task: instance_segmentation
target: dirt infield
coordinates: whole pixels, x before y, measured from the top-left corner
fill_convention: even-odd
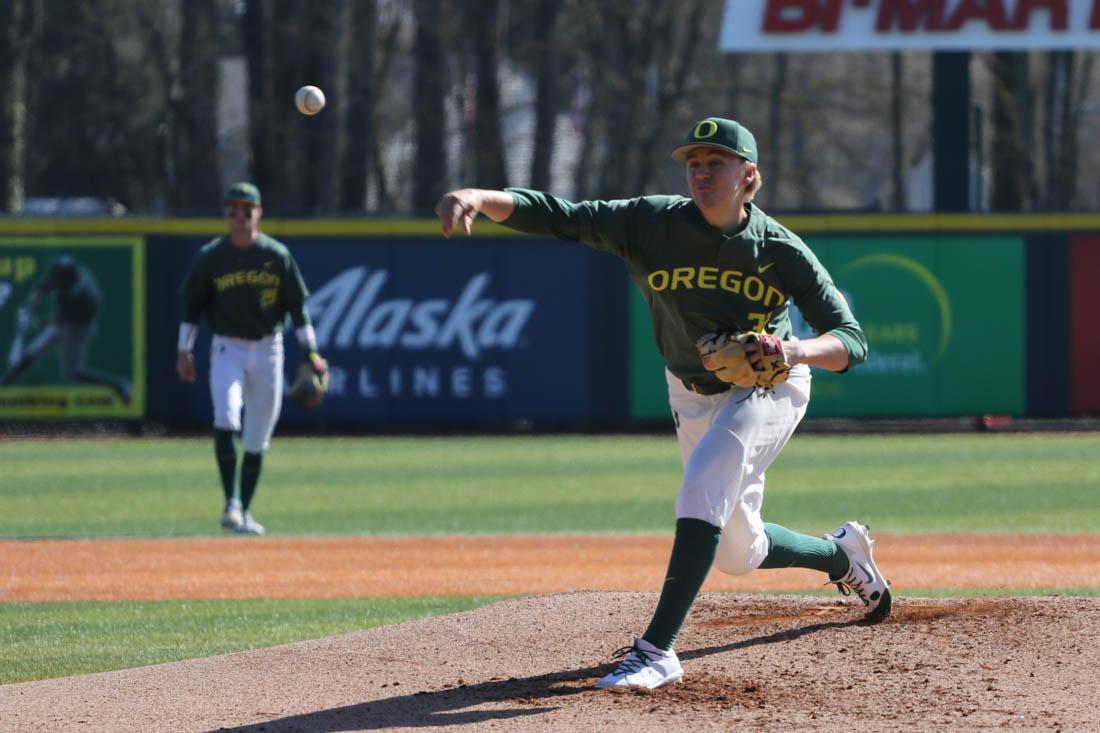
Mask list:
[[[671,536],[544,536],[471,537],[130,539],[53,541],[0,541],[0,601],[215,599],[260,597],[301,598],[460,594],[538,594],[579,590],[654,591],[662,579],[671,546]],[[899,592],[909,588],[1019,588],[1100,587],[1100,535],[879,535],[876,540],[876,559]],[[704,591],[766,591],[813,590],[821,585],[823,576],[809,570],[758,571],[738,578],[713,572]]]
[[[696,605],[677,646],[687,673],[682,683],[650,692],[607,692],[591,688],[617,646],[628,643],[652,610],[656,594],[584,591],[501,602],[475,611],[249,652],[127,670],[0,687],[0,729],[24,731],[328,731],[442,729],[457,731],[751,731],[1036,730],[1096,730],[1095,701],[1100,695],[1100,599],[1064,597],[1016,599],[944,600],[900,598],[889,621],[872,627],[861,622],[859,610],[832,598],[705,593]]]
[[[761,591],[820,588],[821,575],[806,571],[759,571],[738,579],[713,573],[677,644],[687,674],[683,683],[656,691],[611,692],[592,689],[617,648],[630,643],[653,611],[671,537],[486,537],[0,541],[0,601],[377,596],[427,594],[539,594],[464,613],[254,651],[84,676],[0,686],[0,731],[338,731],[441,728],[464,731],[522,731],[819,730],[1096,730],[1094,703],[1100,696],[1100,599],[1072,597],[931,600],[905,593],[907,588],[1100,587],[1100,535],[1023,536],[881,535],[875,553],[896,591],[895,614],[882,625],[865,625],[860,606],[833,593],[817,597],[761,595]]]

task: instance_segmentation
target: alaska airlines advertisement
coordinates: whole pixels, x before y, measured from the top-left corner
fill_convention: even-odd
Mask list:
[[[595,255],[576,245],[495,238],[491,241],[463,240],[440,242],[288,240],[311,294],[308,303],[320,350],[330,365],[331,389],[321,410],[326,418],[362,422],[494,422],[516,420],[572,420],[589,418],[592,383],[586,339],[580,337],[590,308],[587,260]],[[316,417],[290,405],[283,406],[285,419]],[[288,343],[287,375],[291,374],[296,348]]]

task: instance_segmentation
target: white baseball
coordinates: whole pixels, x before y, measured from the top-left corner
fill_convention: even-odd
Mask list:
[[[306,85],[297,90],[295,97],[295,103],[298,110],[305,115],[314,115],[321,111],[324,107],[326,102],[324,94],[320,88],[312,85]]]

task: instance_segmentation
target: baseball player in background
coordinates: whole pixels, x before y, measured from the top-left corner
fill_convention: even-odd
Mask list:
[[[73,383],[105,386],[112,390],[125,405],[131,401],[131,386],[128,380],[107,375],[88,368],[85,364],[86,349],[95,332],[102,298],[100,287],[89,270],[79,265],[70,257],[62,257],[53,263],[22,306],[17,310],[15,334],[9,353],[9,369],[0,379],[0,386],[7,386],[16,380],[36,363],[49,351],[56,348],[61,372],[64,378]],[[53,319],[31,338],[28,334],[36,327],[35,310],[51,293],[56,298],[56,307]]]
[[[866,359],[867,343],[860,327],[827,271],[800,238],[763,212],[752,200],[762,185],[756,142],[749,130],[733,120],[709,117],[695,125],[672,156],[685,164],[690,196],[645,196],[628,200],[570,202],[546,193],[514,188],[501,191],[462,189],[445,194],[435,208],[446,237],[460,226],[467,235],[478,212],[517,231],[580,242],[622,258],[649,306],[656,342],[666,364],[666,379],[684,470],[676,504],[676,531],[667,573],[651,623],[613,670],[595,686],[655,688],[679,680],[684,673],[672,646],[712,565],[737,576],[759,568],[808,568],[821,571],[843,592],[858,594],[871,621],[887,617],[891,607],[890,587],[873,560],[867,527],[851,520],[821,539],[761,520],[765,473],[804,416],[810,395],[811,366],[842,372]],[[803,340],[794,339],[788,307],[793,299],[818,336]],[[728,357],[735,346],[752,381],[745,382]],[[743,341],[715,335],[740,331]],[[755,379],[769,371],[766,382]]]
[[[213,405],[215,455],[226,501],[221,526],[241,534],[262,535],[265,528],[252,517],[251,507],[261,473],[263,459],[280,412],[283,388],[284,347],[282,334],[288,314],[304,357],[319,374],[328,368],[318,353],[315,334],[306,308],[307,289],[296,262],[285,245],[258,230],[262,212],[260,191],[248,182],[232,185],[225,198],[225,214],[229,223],[229,235],[216,238],[201,249],[182,286],[184,320],[180,324],[176,370],[183,383],[194,383],[196,374],[192,351],[200,319],[204,317],[213,332],[210,353],[210,386]],[[240,433],[243,445],[238,496],[236,435]]]

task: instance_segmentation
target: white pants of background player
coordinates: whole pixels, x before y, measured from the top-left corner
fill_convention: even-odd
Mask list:
[[[282,399],[284,351],[282,333],[277,333],[259,340],[247,340],[214,335],[211,345],[210,370],[210,385],[214,411],[214,424],[216,428],[241,432],[243,451],[262,454],[267,448],[280,412]]]
[[[754,394],[752,390],[735,388],[716,395],[701,395],[686,389],[681,381],[666,371],[671,407],[676,421],[678,441],[684,466],[684,476],[676,502],[676,517],[702,520],[723,529],[714,567],[726,573],[736,575],[747,573],[759,567],[770,550],[761,517],[766,470],[782,450],[805,414],[810,394],[810,370],[805,364],[793,367],[788,380],[767,393]]]

